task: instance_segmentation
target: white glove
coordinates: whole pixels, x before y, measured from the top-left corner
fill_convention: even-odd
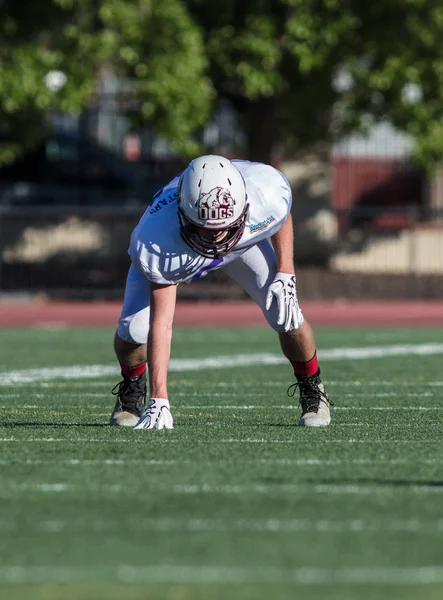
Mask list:
[[[268,289],[265,307],[269,311],[275,296],[277,302],[278,312],[278,316],[277,325],[284,325],[285,332],[298,328],[302,323],[304,319],[298,304],[296,289],[296,277],[292,274],[277,272],[275,277]]]
[[[134,427],[134,429],[150,429],[159,430],[164,428],[169,429],[173,429],[173,418],[170,409],[169,402],[167,399],[153,398],[149,398],[148,406],[144,413],[140,418],[138,422]]]

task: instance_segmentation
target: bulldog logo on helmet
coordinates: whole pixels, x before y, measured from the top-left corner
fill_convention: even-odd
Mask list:
[[[220,220],[234,217],[234,204],[235,202],[230,193],[227,189],[220,187],[216,187],[206,193],[202,193],[200,197],[199,212],[199,218],[203,220]]]

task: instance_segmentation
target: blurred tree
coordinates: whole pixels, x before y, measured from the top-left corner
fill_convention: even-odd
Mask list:
[[[356,0],[222,0],[214,3],[203,0],[188,0],[191,11],[204,33],[210,63],[211,77],[218,94],[230,99],[243,116],[248,138],[248,156],[252,159],[269,160],[279,140],[284,140],[289,148],[327,139],[332,135],[365,128],[375,121],[387,118],[417,139],[417,155],[427,167],[443,157],[443,8],[442,0],[379,0],[375,3]]]
[[[104,65],[111,65],[116,74],[134,78],[136,89],[139,95],[142,116],[152,122],[156,133],[163,135],[183,154],[195,153],[198,149],[193,136],[195,129],[205,123],[209,115],[213,93],[210,81],[205,76],[207,60],[199,28],[192,21],[182,0],[131,0],[23,0],[15,3],[0,2],[0,125],[3,142],[0,146],[0,161],[9,161],[22,149],[33,142],[45,126],[48,110],[57,108],[70,112],[80,112],[97,81],[99,70]]]
[[[111,65],[116,74],[134,78],[141,102],[141,116],[153,123],[155,133],[164,135],[183,155],[197,153],[194,132],[208,121],[215,93],[232,101],[241,116],[248,140],[247,156],[268,162],[281,139],[289,149],[367,126],[375,120],[387,118],[417,139],[417,155],[426,166],[443,157],[443,6],[440,0],[379,0],[373,3],[356,0],[155,0],[26,0],[16,3],[0,1],[0,124],[18,144],[3,148],[0,160],[10,158],[13,151],[33,140],[45,121],[45,115],[50,107],[79,112],[92,89],[101,65]]]

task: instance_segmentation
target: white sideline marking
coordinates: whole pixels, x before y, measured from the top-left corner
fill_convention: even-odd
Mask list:
[[[220,405],[209,404],[193,405],[182,405],[178,402],[174,408],[174,414],[181,416],[188,410],[193,411],[221,410],[242,411],[262,410],[265,411],[285,410],[289,411],[298,410],[299,406],[290,404],[284,405],[267,405],[263,404],[259,405],[232,405],[228,404]],[[355,406],[335,406],[331,409],[333,412],[338,411],[352,412],[361,411],[384,411],[389,412],[393,411],[397,412],[422,411],[439,411],[443,410],[443,406]],[[43,405],[30,405],[18,406],[0,405],[0,409],[14,413],[19,413],[24,410],[35,410],[40,411],[46,409],[53,410],[54,406],[42,404]],[[94,410],[103,410],[107,409],[107,404],[101,405],[89,405],[89,409]],[[69,412],[58,412],[59,416],[61,414],[67,415]],[[104,413],[93,413],[99,415]]]
[[[44,438],[34,437],[30,438],[20,437],[0,437],[0,442],[5,443],[88,443],[113,444],[147,444],[147,438],[143,433],[140,437],[134,437],[130,439],[88,438]],[[367,443],[370,444],[391,444],[389,443],[402,444],[418,445],[427,444],[437,444],[441,445],[441,438],[414,440],[390,438],[380,438],[376,439],[368,438],[352,439],[327,439],[328,444],[336,443],[341,444]],[[217,440],[217,443],[223,443],[230,444],[234,443],[243,444],[299,444],[299,440],[292,439],[288,440],[260,439],[249,438],[237,439],[232,438]],[[164,442],[164,439],[158,436],[149,437],[149,445]],[[213,445],[214,441],[210,440],[194,440],[194,442],[203,445]],[[177,439],[171,438],[167,440],[168,445],[172,443],[180,443]]]
[[[3,485],[1,492],[2,496],[6,492],[12,490],[15,492],[30,492],[53,493],[63,493],[76,491],[79,492],[91,492],[89,491],[104,493],[120,493],[122,490],[122,486],[118,484],[105,485],[101,484],[96,486],[92,485],[80,485],[56,482],[58,483],[48,483],[37,482],[33,483],[21,483],[17,484]]]
[[[73,489],[73,486],[69,485],[65,483],[49,483],[39,482],[37,483],[22,483],[15,485],[9,486],[3,485],[2,491],[6,490],[8,487],[12,487],[14,490],[23,491],[34,491],[46,493],[63,493]]]
[[[188,485],[158,486],[159,491],[181,495],[188,495],[243,496],[248,494],[281,497],[287,495],[295,496],[300,493],[304,493],[325,495],[329,494],[346,495],[398,495],[398,489],[396,485],[387,483],[383,485],[367,483],[363,484],[346,483],[342,484],[309,484],[301,483],[288,484],[216,485],[205,484],[197,485],[192,484]],[[87,486],[57,482],[58,483],[26,483],[3,485],[0,493],[0,497],[8,497],[8,492],[43,493],[76,493],[87,494],[91,493],[100,494],[114,494],[129,493],[129,489],[118,484],[105,485],[101,484]],[[421,484],[413,484],[405,486],[402,490],[403,494],[410,492],[420,494],[443,494],[443,487],[430,485],[425,483]]]
[[[32,459],[16,460],[0,459],[0,465],[61,465],[65,466],[69,465],[74,466],[90,465],[113,466],[132,464],[139,465],[171,465],[178,462],[174,460],[138,459],[83,459],[49,460]],[[388,461],[380,461],[384,464]]]
[[[179,411],[186,410],[223,409],[232,410],[289,410],[298,409],[298,405],[283,405],[275,406],[271,404],[269,405],[186,405],[182,406],[179,403],[175,409]],[[369,410],[380,411],[422,411],[443,410],[443,406],[434,406],[430,407],[422,406],[413,406],[409,407],[405,406],[397,407],[398,406],[377,407],[369,406],[367,407],[333,407],[332,410],[347,411],[365,411]],[[94,408],[101,408],[103,407],[97,406]]]
[[[425,585],[443,583],[443,567],[439,565],[429,565],[410,567],[371,566],[367,567],[351,566],[342,568],[298,567],[293,569],[269,565],[248,566],[188,565],[155,564],[142,566],[125,565],[115,568],[60,566],[56,567],[19,565],[0,566],[0,582],[12,584],[35,583],[75,583],[100,582],[104,579],[109,582],[158,584],[220,584],[239,585],[250,584],[321,586],[338,584],[345,585],[388,585],[392,586]]]
[[[327,379],[328,386],[342,386],[348,388],[350,387],[389,386],[401,387],[399,386],[411,387],[411,380],[401,381],[377,381],[337,381]],[[98,381],[77,379],[75,387],[75,391],[70,394],[73,398],[77,392],[79,387],[84,386],[88,390],[94,387],[99,388],[103,388],[103,382]],[[219,381],[211,383],[211,388],[233,388],[234,392],[238,387],[238,382],[227,382]],[[190,388],[192,383],[195,387],[195,382],[187,381],[170,382],[171,389],[177,389]],[[282,379],[277,380],[269,380],[260,382],[261,387],[273,387],[282,385]],[[420,382],[420,386],[443,387],[443,382]],[[49,388],[53,389],[54,386],[51,382],[39,381],[39,388]],[[69,384],[68,380],[57,383],[57,386],[66,388]],[[246,381],[243,383],[244,389],[257,385]],[[118,373],[115,371],[114,376],[118,377]]]
[[[339,484],[315,484],[311,486],[307,486],[302,484],[279,484],[229,485],[219,485],[213,486],[208,484],[196,485],[177,485],[173,487],[173,492],[178,494],[193,495],[209,494],[224,495],[243,495],[249,493],[266,495],[295,494],[308,488],[319,494],[326,494],[330,493],[339,494],[360,494],[364,495],[385,494],[398,494],[397,486],[387,484],[383,486],[379,485]],[[443,493],[443,487],[428,485],[425,483],[422,485],[412,484],[405,487],[404,491],[411,491],[417,493]]]
[[[437,465],[443,463],[443,458],[435,458],[429,459],[412,457],[408,459],[323,459],[303,458],[299,459],[283,458],[255,459],[247,459],[248,464],[254,463],[267,464],[307,466],[370,465],[407,465],[413,463],[417,463],[427,465]],[[48,460],[32,459],[18,460],[16,458],[12,460],[4,459],[0,459],[0,465],[12,466],[25,465],[49,465],[72,466],[93,466],[97,465],[106,466],[141,465],[158,466],[189,463],[193,461],[180,459],[180,461],[174,460],[138,459],[82,459]],[[231,459],[217,459],[217,464],[231,464]]]
[[[16,531],[23,527],[27,530],[57,533],[68,531],[73,528],[77,531],[110,532],[123,527],[127,530],[130,526],[138,531],[175,532],[235,532],[284,533],[304,532],[333,533],[363,533],[386,532],[395,533],[410,532],[439,535],[443,530],[443,519],[431,520],[398,520],[384,519],[367,520],[360,518],[345,520],[336,519],[332,520],[292,519],[269,518],[265,519],[239,519],[235,520],[195,518],[188,519],[170,518],[126,518],[122,520],[86,519],[82,517],[80,521],[55,519],[47,520],[32,520],[28,522],[21,520],[14,521],[8,520],[0,521],[0,531]]]
[[[386,488],[377,486],[373,487],[369,485],[357,485],[347,484],[343,485],[327,484],[314,485],[314,491],[320,494],[351,494],[374,495],[374,493],[398,493],[397,489],[387,486]],[[422,485],[412,485],[408,486],[401,491],[410,491],[421,494],[431,493],[434,494],[439,494],[443,493],[443,488],[426,484]]]
[[[265,410],[269,411],[280,410],[296,410],[300,407],[291,404],[285,405],[274,405],[270,404],[254,405],[232,405],[228,404],[220,405],[209,405],[205,404],[197,405],[182,405],[177,402],[174,411],[179,414],[187,410],[197,410],[201,411],[208,410]],[[438,411],[443,410],[443,406],[384,406],[380,407],[372,406],[360,407],[333,406],[332,411],[384,411]],[[17,407],[8,405],[0,405],[0,409],[18,412],[25,410],[41,410],[47,408],[53,410],[53,405],[21,405]],[[107,408],[106,404],[101,405],[88,405],[91,410],[102,410]],[[66,412],[57,414],[68,414]]]
[[[57,379],[77,379],[94,378],[113,375],[118,375],[118,369],[116,365],[79,365],[79,366],[17,370],[0,373],[0,385],[7,385]],[[319,357],[321,361],[330,360],[380,358],[391,356],[428,355],[443,354],[443,344],[436,343],[418,344],[402,344],[387,346],[377,346],[346,348],[336,348],[319,351]],[[287,360],[282,354],[261,353],[257,354],[239,354],[231,356],[219,356],[195,359],[171,359],[169,366],[169,371],[192,371],[196,370],[261,365],[287,364]]]
[[[47,493],[52,493],[65,492],[69,490],[70,486],[64,483],[37,483],[30,486],[26,486],[25,489],[30,489]]]
[[[324,466],[337,465],[376,465],[380,464],[385,465],[404,465],[412,463],[410,462],[431,465],[438,464],[443,461],[443,456],[441,460],[436,458],[430,459],[412,457],[409,459],[404,458],[398,459],[317,459],[313,458],[305,459],[280,458],[262,459],[258,459],[257,462],[265,464],[300,465],[312,466],[315,465]],[[224,462],[219,460],[219,464]]]
[[[174,398],[186,398],[189,402],[194,398],[198,398],[210,396],[212,398],[234,398],[239,395],[243,398],[252,398],[256,400],[261,398],[265,399],[266,403],[252,405],[237,405],[240,408],[253,408],[258,407],[269,408],[269,392],[247,392],[242,388],[239,393],[238,389],[229,393],[219,393],[210,391],[200,392],[173,392]],[[365,399],[370,396],[371,399],[378,398],[417,398],[417,393],[397,391],[385,393],[363,392],[346,393],[334,391],[334,393],[342,398],[361,398]],[[81,392],[81,401],[86,398],[103,399],[102,404],[88,404],[89,409],[102,409],[108,406],[109,400],[109,391],[94,395]],[[21,410],[26,409],[40,409],[46,406],[53,409],[54,405],[52,403],[46,404],[26,404],[17,406],[9,403],[0,405],[0,408],[5,409]],[[74,402],[78,402],[78,386],[74,391],[69,393],[61,392],[57,392],[57,398],[68,398]],[[436,392],[425,392],[421,391],[419,394],[420,398],[439,398],[440,394]],[[35,394],[29,393],[28,398],[47,399],[47,394]],[[9,395],[0,393],[0,400],[7,398],[19,398],[21,394]],[[286,382],[280,381],[276,386],[279,390],[289,386]],[[193,408],[202,406],[204,405],[180,405],[181,408]],[[231,406],[235,407],[236,405],[229,405],[223,404],[224,407]],[[205,405],[208,407],[217,407],[217,405]],[[414,404],[410,409],[417,409]],[[329,389],[330,381],[326,381]],[[345,408],[338,407],[339,411]],[[405,410],[408,407],[400,407]],[[291,405],[285,405],[286,408]],[[379,408],[383,410],[384,406]],[[359,407],[362,409],[367,407]]]

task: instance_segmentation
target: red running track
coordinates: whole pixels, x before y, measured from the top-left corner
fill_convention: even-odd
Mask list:
[[[424,302],[410,301],[362,301],[358,302],[340,301],[307,301],[301,303],[306,318],[314,325],[359,326],[443,326],[443,301],[428,301]],[[0,304],[0,327],[17,326],[115,326],[119,316],[121,304],[116,302],[73,303],[69,302],[18,302]],[[178,301],[175,322],[179,325],[226,326],[243,326],[267,325],[259,308],[249,301],[196,302]]]

